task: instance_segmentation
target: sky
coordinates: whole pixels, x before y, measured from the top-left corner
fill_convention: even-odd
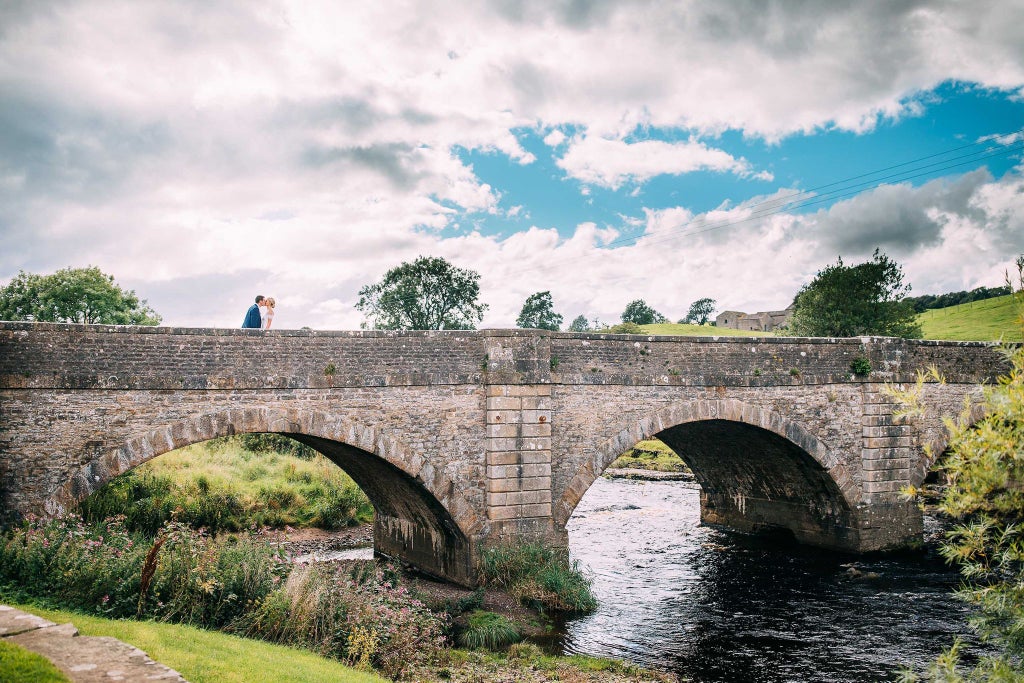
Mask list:
[[[773,1],[550,0],[321,2],[316,0],[7,0],[0,3],[0,286],[16,275],[95,265],[138,294],[171,326],[238,327],[256,293],[276,298],[275,328],[357,329],[366,318],[355,308],[359,289],[418,256],[437,256],[480,274],[481,299],[488,307],[480,327],[512,327],[527,296],[548,290],[566,325],[578,315],[615,324],[628,303],[640,298],[673,321],[685,316],[692,301],[710,296],[720,312],[779,310],[827,264],[866,262],[877,248],[902,265],[912,296],[1000,285],[1024,243],[1024,0],[827,2]]]

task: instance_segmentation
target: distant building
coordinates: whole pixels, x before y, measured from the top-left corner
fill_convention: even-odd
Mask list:
[[[748,331],[762,331],[766,332],[773,331],[786,324],[792,316],[793,307],[791,306],[781,311],[772,311],[749,314],[737,311],[724,311],[715,318],[716,326]]]

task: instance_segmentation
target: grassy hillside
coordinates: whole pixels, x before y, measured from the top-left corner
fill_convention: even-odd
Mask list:
[[[1022,332],[1019,320],[1020,311],[1014,303],[1014,297],[1009,295],[946,308],[929,310],[919,315],[925,339],[975,341],[1001,340],[1022,342]]]

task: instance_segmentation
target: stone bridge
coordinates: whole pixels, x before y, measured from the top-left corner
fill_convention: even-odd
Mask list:
[[[588,487],[619,454],[644,438],[659,437],[681,455],[697,476],[703,521],[742,530],[784,529],[806,544],[855,552],[894,548],[921,535],[921,513],[898,492],[923,480],[928,468],[923,445],[944,449],[939,414],[960,412],[964,397],[1005,369],[1003,358],[990,345],[872,338],[677,337],[555,333],[533,330],[390,332],[273,331],[69,325],[5,322],[0,323],[0,520],[62,513],[112,478],[168,451],[224,435],[257,432],[283,433],[318,450],[347,472],[373,501],[375,550],[456,582],[473,584],[478,550],[505,537],[534,537],[548,543],[567,544],[566,524]],[[912,382],[917,368],[935,364],[949,382],[925,385],[929,414],[908,424],[894,418],[894,402],[882,391],[886,382]],[[870,376],[853,376],[850,362],[859,357],[870,359]]]

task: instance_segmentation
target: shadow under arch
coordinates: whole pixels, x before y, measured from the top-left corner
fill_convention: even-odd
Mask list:
[[[769,409],[731,399],[678,401],[631,422],[596,447],[593,459],[580,468],[556,506],[556,522],[564,527],[586,490],[619,455],[639,441],[659,437],[687,463],[701,487],[701,521],[744,531],[786,530],[802,543],[842,550],[857,549],[859,542],[856,513],[860,490],[836,455],[809,430]]]
[[[279,433],[313,447],[344,470],[367,495],[375,509],[374,534],[375,552],[404,561],[431,575],[462,584],[473,584],[472,540],[484,526],[454,482],[409,447],[383,430],[336,415],[296,409],[238,408],[206,413],[163,426],[132,438],[82,467],[42,505],[46,516],[60,515],[116,476],[169,451],[215,438],[246,433]]]

